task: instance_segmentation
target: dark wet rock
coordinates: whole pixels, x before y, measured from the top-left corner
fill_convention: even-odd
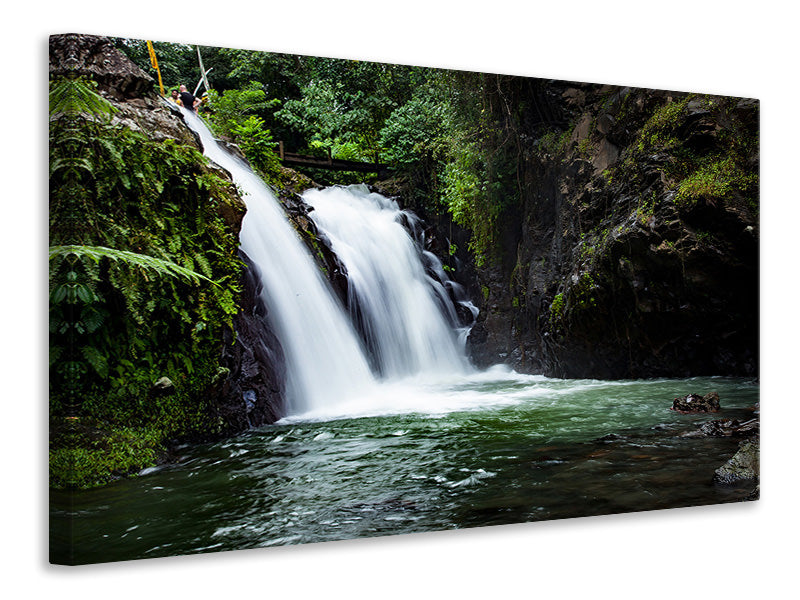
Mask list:
[[[729,485],[739,483],[743,481],[759,479],[759,442],[755,440],[743,442],[734,456],[721,467],[716,470],[714,476],[714,481],[720,484]]]
[[[604,138],[600,143],[597,153],[592,163],[595,169],[598,174],[615,164],[619,158],[620,152],[619,148],[606,139]]]
[[[284,398],[286,365],[282,347],[270,324],[268,311],[260,295],[262,287],[258,270],[246,254],[239,253],[247,267],[242,279],[241,310],[233,319],[235,336],[228,331],[223,344],[220,372],[209,394],[212,398],[226,433],[242,431],[252,427],[273,423],[284,415]]]
[[[760,426],[758,419],[752,419],[744,422],[734,419],[721,419],[704,423],[700,425],[699,430],[704,436],[715,437],[747,437],[759,434]]]
[[[679,437],[684,438],[701,438],[706,436],[702,431],[698,430],[692,430],[690,431],[686,431],[679,434]]]
[[[716,392],[711,392],[702,397],[698,394],[689,394],[681,398],[675,398],[672,405],[671,410],[685,414],[694,413],[699,413],[718,412],[720,408],[719,397]]]
[[[755,500],[759,500],[760,498],[760,484],[757,484],[754,489],[745,499],[746,500],[750,501]]]
[[[610,433],[595,439],[595,443],[596,442],[606,443],[618,441],[624,439],[623,436],[614,433]]]

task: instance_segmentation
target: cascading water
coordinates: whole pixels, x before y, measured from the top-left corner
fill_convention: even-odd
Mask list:
[[[333,250],[348,271],[348,306],[354,321],[373,357],[376,368],[386,379],[418,374],[466,373],[470,368],[463,349],[467,327],[461,336],[457,330],[459,320],[446,286],[458,286],[447,278],[440,262],[432,253],[424,251],[422,243],[414,238],[422,235],[417,216],[400,210],[396,202],[376,193],[372,193],[363,185],[306,191],[302,198],[315,209],[309,215],[318,227],[329,239]],[[465,307],[477,311],[470,303],[463,301]]]
[[[374,368],[387,380],[415,375],[460,376],[471,371],[463,349],[468,326],[460,326],[453,301],[474,317],[478,310],[466,300],[457,284],[449,280],[436,256],[423,250],[416,216],[399,210],[395,202],[359,186],[308,191],[303,197],[314,209],[310,214],[348,271],[349,304],[364,344],[301,239],[292,228],[276,197],[245,163],[220,146],[198,116],[183,109],[187,124],[200,136],[206,156],[229,172],[242,192],[247,208],[240,235],[241,247],[259,269],[263,284],[262,295],[287,359],[287,414],[325,418],[346,414],[407,410],[415,402],[427,398],[424,390],[385,385],[378,387],[363,347],[369,348]]]
[[[187,123],[201,138],[206,156],[229,172],[242,192],[247,208],[240,235],[241,247],[260,270],[263,283],[262,295],[269,310],[271,322],[282,344],[287,360],[287,409],[290,414],[298,414],[341,402],[370,388],[374,382],[368,363],[356,334],[308,250],[290,224],[276,197],[245,163],[218,145],[212,134],[198,116],[182,108]]]

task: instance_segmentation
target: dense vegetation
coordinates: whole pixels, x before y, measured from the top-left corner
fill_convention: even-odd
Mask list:
[[[219,215],[219,205],[232,202],[230,183],[208,168],[205,159],[196,149],[169,141],[157,142],[130,128],[110,123],[114,107],[97,94],[92,83],[75,77],[50,81],[50,326],[51,484],[58,486],[95,484],[153,463],[169,439],[210,433],[219,426],[202,393],[217,376],[221,329],[228,328],[236,311],[241,265],[236,255],[239,240]],[[152,385],[164,376],[172,383],[160,394]]]
[[[504,109],[501,87],[509,78],[408,66],[208,47],[200,49],[212,89],[202,110],[217,134],[239,144],[254,166],[275,183],[279,178],[275,153],[278,139],[284,142],[287,151],[369,162],[377,161],[391,164],[409,202],[425,213],[450,213],[456,222],[473,231],[472,248],[479,262],[494,257],[496,222],[502,211],[518,197],[509,183],[516,179],[516,148],[500,120]],[[171,89],[185,82],[191,89],[200,76],[195,47],[155,43],[164,79]],[[151,69],[143,41],[119,39],[115,43],[145,70]],[[308,174],[322,184],[362,182],[364,174],[312,171]],[[525,111],[525,104],[514,110]]]

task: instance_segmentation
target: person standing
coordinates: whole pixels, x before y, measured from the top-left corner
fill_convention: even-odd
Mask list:
[[[179,94],[182,105],[186,108],[196,113],[196,108],[200,101],[194,95],[189,92],[185,85],[180,85],[180,94]]]

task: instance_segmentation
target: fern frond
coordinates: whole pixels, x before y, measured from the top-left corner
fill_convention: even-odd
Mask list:
[[[49,91],[49,111],[51,116],[62,114],[73,119],[81,114],[87,114],[99,116],[113,114],[117,110],[111,103],[98,94],[92,87],[92,83],[79,78],[65,78],[51,83],[51,87]]]
[[[115,262],[122,262],[130,266],[149,271],[162,275],[186,279],[196,284],[202,281],[207,281],[218,287],[218,284],[200,273],[181,266],[173,262],[138,253],[97,246],[87,246],[70,245],[66,246],[52,246],[49,250],[49,260],[54,260],[62,257],[73,260],[80,259],[88,259],[95,263],[99,263],[101,259],[105,258]]]

